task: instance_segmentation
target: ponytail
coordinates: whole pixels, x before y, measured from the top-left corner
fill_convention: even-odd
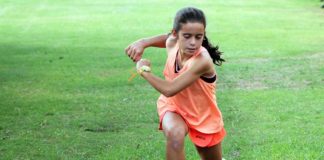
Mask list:
[[[205,35],[202,43],[202,46],[206,48],[210,55],[213,61],[213,63],[219,66],[223,64],[221,63],[226,61],[222,58],[221,59],[222,51],[221,53],[218,49],[220,48],[217,46],[214,47],[211,43],[210,44],[207,37]]]

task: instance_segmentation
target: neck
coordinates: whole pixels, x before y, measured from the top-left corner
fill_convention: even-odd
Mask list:
[[[179,50],[179,59],[181,62],[185,62],[186,61],[193,56],[189,55],[188,55],[183,52],[184,51]]]

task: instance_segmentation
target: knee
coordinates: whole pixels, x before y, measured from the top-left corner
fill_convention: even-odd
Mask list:
[[[186,131],[183,127],[183,129],[178,127],[173,127],[175,128],[171,128],[165,131],[165,135],[167,139],[168,146],[172,148],[173,149],[178,150],[182,150],[184,146],[184,140],[186,135]]]

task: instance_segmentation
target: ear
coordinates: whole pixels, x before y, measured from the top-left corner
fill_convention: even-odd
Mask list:
[[[171,33],[173,37],[179,38],[178,37],[178,36],[177,32],[173,29],[172,29]]]

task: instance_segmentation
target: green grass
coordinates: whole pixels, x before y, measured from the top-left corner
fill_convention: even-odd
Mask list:
[[[207,18],[207,35],[214,43],[219,45],[227,62],[221,67],[216,67],[218,73],[217,100],[224,117],[225,127],[228,134],[223,143],[223,154],[226,159],[257,159],[261,160],[276,159],[323,159],[324,155],[324,82],[324,29],[324,12],[319,1],[292,0],[288,1],[273,0],[263,1],[256,0],[246,1],[196,1],[188,3],[187,1],[86,1],[37,1],[33,0],[17,1],[1,0],[0,6],[0,159],[143,159],[165,159],[164,135],[158,130],[158,119],[156,111],[156,100],[159,95],[151,86],[138,76],[130,83],[126,82],[134,65],[123,52],[126,45],[139,38],[169,32],[172,26],[172,19],[178,9],[189,5],[199,7],[205,11]],[[165,50],[151,48],[146,50],[145,57],[151,59],[154,73],[161,76],[166,55]],[[187,159],[200,159],[189,139],[186,139],[186,147]]]

